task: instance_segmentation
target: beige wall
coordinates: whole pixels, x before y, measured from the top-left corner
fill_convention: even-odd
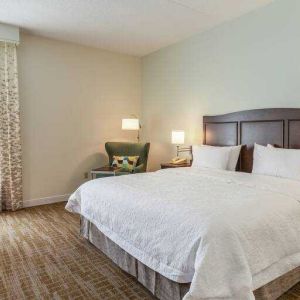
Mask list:
[[[204,33],[156,52],[143,58],[142,63],[142,119],[144,124],[143,133],[144,140],[151,140],[150,169],[158,168],[160,162],[169,160],[175,154],[175,146],[170,145],[172,129],[185,129],[187,144],[200,143],[202,139],[202,116],[207,114],[212,115],[248,109],[275,107],[300,107],[300,4],[300,0],[277,0],[270,5]]]
[[[202,139],[202,116],[208,114],[217,114],[247,109],[270,107],[300,107],[299,63],[300,43],[300,0],[276,0],[273,4],[206,32],[156,52],[143,58],[141,71],[141,60],[138,58],[22,34],[18,50],[24,174],[24,200],[32,200],[47,197],[54,197],[70,193],[83,181],[84,173],[94,167],[106,163],[103,145],[107,140],[135,140],[135,133],[121,130],[121,119],[132,114],[142,114],[142,140],[151,142],[150,159],[150,170],[157,169],[160,162],[169,160],[175,153],[175,147],[170,144],[172,129],[185,129],[187,144],[200,143]]]
[[[24,178],[24,201],[46,197],[54,197],[72,192],[78,185],[84,181],[84,173],[94,167],[99,166],[106,162],[103,145],[108,140],[135,140],[136,133],[121,131],[121,118],[140,113],[141,84],[140,59],[135,57],[116,54],[100,50],[22,34],[21,43],[18,49],[19,81],[21,111]]]

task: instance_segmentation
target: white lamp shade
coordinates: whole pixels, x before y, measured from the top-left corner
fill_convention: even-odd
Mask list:
[[[135,119],[131,118],[132,119],[122,119],[122,130],[139,130],[139,119]]]
[[[184,131],[178,130],[173,130],[172,133],[172,144],[184,144],[184,141],[185,135]]]

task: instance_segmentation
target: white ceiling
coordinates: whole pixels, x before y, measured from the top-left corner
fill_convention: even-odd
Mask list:
[[[64,40],[81,44],[134,55],[142,56],[166,46],[175,43],[192,35],[209,29],[223,22],[237,17],[272,2],[272,0],[0,0],[0,22],[19,26],[26,32],[55,39]]]

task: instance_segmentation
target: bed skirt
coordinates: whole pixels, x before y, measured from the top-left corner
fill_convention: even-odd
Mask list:
[[[191,283],[178,283],[167,278],[143,264],[121,248],[117,244],[112,241],[100,231],[99,231],[95,225],[83,217],[81,216],[80,234],[106,255],[123,270],[133,276],[155,296],[159,299],[164,300],[181,300],[188,291]],[[272,300],[276,299],[300,281],[300,267],[299,267],[291,271],[260,288],[254,291],[255,298],[259,300]]]

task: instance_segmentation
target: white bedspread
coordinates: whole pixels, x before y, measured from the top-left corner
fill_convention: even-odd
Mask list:
[[[79,187],[71,196],[66,207],[69,211],[79,213],[92,222],[106,235],[123,249],[149,267],[170,279],[179,282],[191,282],[191,289],[184,299],[234,299],[241,300],[254,299],[252,291],[300,265],[300,183],[293,180],[235,172],[185,168],[160,170],[156,172],[92,180]]]

